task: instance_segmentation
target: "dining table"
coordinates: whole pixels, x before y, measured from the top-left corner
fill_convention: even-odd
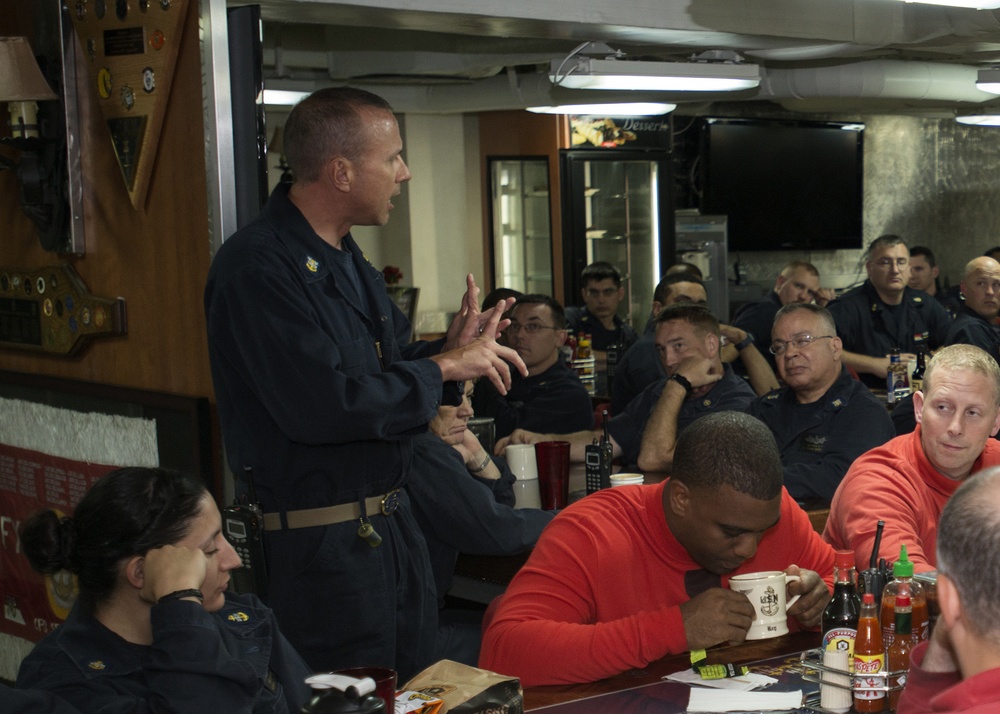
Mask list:
[[[523,690],[524,710],[529,711],[551,708],[560,714],[590,714],[594,712],[614,712],[618,714],[678,714],[686,710],[690,686],[664,680],[664,676],[691,669],[690,652],[667,656],[640,669],[634,669],[594,682],[527,687]],[[805,695],[817,692],[819,685],[804,680],[801,675],[801,654],[819,647],[821,636],[817,631],[798,631],[777,637],[734,644],[724,644],[708,649],[706,664],[749,665],[750,671],[775,677],[786,688],[801,688]]]

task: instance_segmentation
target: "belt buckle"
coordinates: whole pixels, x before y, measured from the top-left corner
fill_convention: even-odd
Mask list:
[[[385,494],[380,503],[380,510],[382,514],[387,516],[393,513],[398,508],[400,500],[400,489],[397,488],[392,490]]]

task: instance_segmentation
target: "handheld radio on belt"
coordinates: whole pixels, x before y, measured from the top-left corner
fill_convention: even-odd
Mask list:
[[[224,536],[233,546],[241,560],[242,566],[232,571],[232,583],[234,591],[239,594],[254,593],[265,602],[267,598],[268,579],[262,540],[263,526],[262,510],[257,502],[254,488],[251,468],[246,466],[244,470],[250,503],[240,503],[239,499],[235,500],[233,505],[226,507],[222,514]]]

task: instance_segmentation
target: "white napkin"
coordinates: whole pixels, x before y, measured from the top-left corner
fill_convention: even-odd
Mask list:
[[[691,688],[687,712],[739,712],[754,711],[795,710],[803,705],[803,693],[799,690],[791,692],[739,692],[711,689]]]
[[[663,679],[690,685],[694,685],[720,689],[740,691],[749,691],[766,687],[777,682],[777,679],[762,674],[750,673],[738,677],[715,679],[703,679],[693,668],[664,676]]]

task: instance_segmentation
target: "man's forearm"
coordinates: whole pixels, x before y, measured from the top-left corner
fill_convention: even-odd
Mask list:
[[[873,357],[843,350],[841,354],[842,361],[856,372],[870,374],[884,378],[887,376],[887,371],[888,359],[883,357]]]
[[[773,371],[767,361],[754,344],[750,343],[738,354],[746,369],[750,384],[757,395],[761,396],[779,387],[778,381]]]
[[[667,380],[662,393],[650,417],[644,430],[638,462],[641,471],[671,471],[674,453],[676,447],[678,416],[682,405],[687,396],[686,389],[674,380]]]

